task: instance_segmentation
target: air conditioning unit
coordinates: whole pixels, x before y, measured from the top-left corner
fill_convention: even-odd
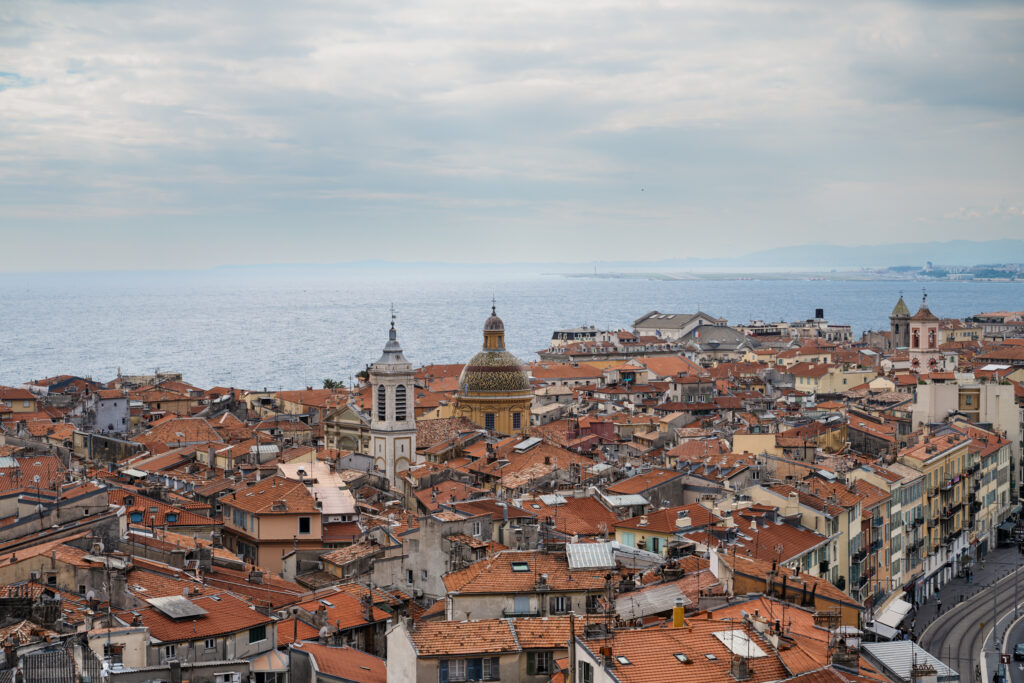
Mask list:
[[[30,580],[36,581],[40,580],[41,575],[39,570],[35,570],[30,572]]]

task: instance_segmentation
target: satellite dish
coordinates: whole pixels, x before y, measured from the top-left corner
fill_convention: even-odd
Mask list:
[[[95,593],[93,590],[89,590],[86,595],[87,600],[91,601],[95,599]]]
[[[327,626],[323,626],[320,630],[319,632],[319,636],[325,638],[329,635],[330,631],[328,627]]]
[[[40,475],[36,474],[35,476],[34,474],[33,481],[34,483],[38,483],[40,480]]]

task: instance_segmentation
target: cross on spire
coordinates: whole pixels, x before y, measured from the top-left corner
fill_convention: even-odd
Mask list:
[[[926,288],[922,288],[922,305],[926,304],[927,297],[927,293]]]
[[[395,318],[396,320],[395,308],[393,302],[392,303],[390,307],[391,317],[391,328],[394,329],[395,327]]]
[[[492,294],[492,315],[496,315],[496,299],[493,293]]]

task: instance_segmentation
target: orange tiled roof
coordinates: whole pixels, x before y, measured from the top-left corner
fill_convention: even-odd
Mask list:
[[[684,628],[651,628],[616,631],[611,641],[614,645],[614,657],[625,657],[629,664],[622,664],[616,660],[610,667],[616,678],[623,683],[648,683],[652,681],[674,681],[678,680],[717,681],[733,680],[729,673],[733,654],[714,634],[741,630],[767,654],[763,657],[747,658],[751,683],[761,683],[785,679],[790,675],[767,639],[747,624],[730,620],[708,619],[690,619]],[[588,640],[583,642],[594,658],[600,661],[600,648],[610,642],[605,640]],[[689,663],[683,663],[675,656],[678,652],[688,657]]]
[[[616,483],[608,487],[607,492],[615,494],[639,494],[654,487],[683,476],[682,472],[664,469],[655,469],[649,472],[644,473]]]
[[[335,647],[312,643],[298,643],[295,648],[307,652],[315,659],[317,670],[332,678],[363,683],[387,683],[387,669],[385,660],[347,646]]]
[[[479,654],[495,654],[520,652],[510,620],[500,619],[487,620],[454,622],[448,621],[420,621],[410,634],[418,657],[428,657]]]
[[[676,523],[680,512],[686,512],[691,518],[690,526],[696,528],[702,528],[721,521],[721,517],[715,515],[702,505],[694,503],[687,505],[657,510],[648,514],[623,520],[614,524],[615,528],[624,528],[661,533],[673,533],[679,528]],[[641,523],[646,521],[646,525]]]
[[[254,485],[220,497],[220,503],[252,513],[261,514],[316,514],[320,512],[313,497],[303,483],[275,475],[263,479]],[[277,501],[284,501],[283,509],[274,509]]]
[[[137,608],[134,612],[138,614],[144,626],[149,627],[151,637],[165,643],[174,643],[236,633],[262,625],[274,623],[274,618],[264,615],[253,609],[250,604],[228,592],[222,592],[217,594],[190,598],[192,602],[206,611],[206,615],[175,621],[152,606]],[[133,616],[132,612],[122,612],[118,616],[130,624]]]
[[[605,570],[569,570],[566,554],[540,551],[518,551],[506,550],[478,561],[466,568],[444,575],[443,580],[448,591],[463,594],[522,593],[535,593],[538,578],[546,573],[549,590],[570,592],[602,590],[605,586]],[[513,571],[512,563],[525,567],[524,571]]]

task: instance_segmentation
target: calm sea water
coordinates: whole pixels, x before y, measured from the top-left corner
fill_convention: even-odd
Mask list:
[[[185,275],[160,277],[134,276],[48,280],[7,276],[0,282],[0,384],[14,384],[65,372],[110,381],[120,367],[125,374],[165,370],[184,372],[186,379],[202,387],[221,385],[250,388],[295,388],[320,385],[325,377],[345,380],[378,358],[386,338],[392,302],[396,308],[399,340],[412,364],[464,362],[481,347],[483,322],[489,314],[492,294],[505,323],[508,347],[523,360],[535,360],[537,351],[547,346],[553,329],[589,324],[604,328],[630,328],[633,320],[649,311],[690,312],[699,309],[739,324],[754,319],[807,319],[821,306],[830,322],[851,324],[855,332],[888,327],[888,316],[902,290],[913,312],[920,301],[920,286],[911,283],[777,280],[697,281],[615,280],[536,276],[437,280],[349,277],[287,278],[262,276],[257,270],[210,278]],[[1024,287],[1010,283],[929,282],[929,306],[937,315],[960,317],[986,310],[1024,309]]]

